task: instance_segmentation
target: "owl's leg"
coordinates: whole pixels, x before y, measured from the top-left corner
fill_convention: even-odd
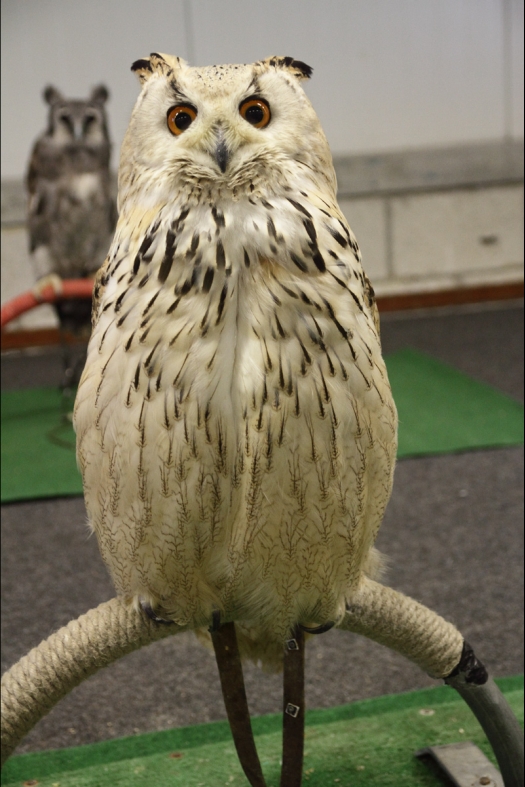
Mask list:
[[[60,299],[63,294],[63,279],[55,272],[49,272],[48,269],[51,264],[47,247],[40,246],[36,251],[34,255],[35,262],[38,262],[38,267],[42,270],[48,271],[40,276],[32,288],[32,294],[38,302],[44,302],[49,296],[48,290],[51,289],[56,299]],[[62,409],[65,417],[72,408],[68,399],[72,398],[66,394],[70,392],[73,373],[70,356],[70,350],[65,339],[62,322],[59,311],[55,302],[55,311],[59,320],[59,330],[63,368],[63,377],[60,387],[63,393],[62,404]]]
[[[63,411],[70,413],[72,409],[72,404],[76,395],[76,391],[86,362],[87,352],[87,346],[82,342],[76,342],[71,343],[69,333],[62,325],[60,328],[60,337],[62,352],[63,372],[63,376],[61,384]]]
[[[59,330],[62,364],[62,379],[59,385],[61,393],[61,411],[63,421],[72,421],[74,402],[77,387],[84,367],[87,353],[85,345],[81,345],[71,342],[71,337],[69,333],[62,323],[59,311],[58,314],[60,322]]]
[[[302,779],[304,744],[305,699],[304,694],[304,662],[305,644],[302,626],[297,626],[293,633],[293,638],[287,641],[284,653],[283,692],[283,748],[281,778],[280,787],[300,787]]]
[[[253,735],[245,688],[241,661],[234,623],[230,622],[217,627],[216,620],[210,630],[217,663],[225,706],[234,742],[240,763],[252,787],[266,787]]]
[[[89,301],[80,299],[66,299],[53,304],[59,320],[59,331],[63,370],[62,379],[59,387],[62,393],[62,411],[64,419],[72,421],[72,411],[77,388],[86,362],[89,333],[91,305]]]

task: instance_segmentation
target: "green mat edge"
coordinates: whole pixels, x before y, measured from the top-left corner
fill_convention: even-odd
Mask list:
[[[66,771],[80,770],[91,765],[94,758],[102,765],[143,756],[149,756],[172,750],[193,748],[201,745],[232,740],[227,720],[208,723],[140,734],[73,747],[16,755],[7,761],[2,773],[2,783],[10,783],[22,778],[28,771],[28,767],[42,778]],[[450,687],[444,685],[408,692],[380,696],[326,709],[313,709],[306,712],[306,726],[327,724],[343,720],[383,714],[404,709],[445,704],[452,702],[462,703],[461,697]],[[282,726],[282,714],[270,714],[252,718],[253,733],[258,736],[279,732]],[[524,691],[524,675],[518,675],[494,679],[502,692]]]

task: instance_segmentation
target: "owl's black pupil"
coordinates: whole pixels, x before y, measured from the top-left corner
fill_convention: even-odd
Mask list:
[[[264,117],[264,112],[262,108],[257,105],[253,105],[247,109],[244,116],[247,121],[255,125],[263,121]]]
[[[177,114],[175,118],[174,122],[177,128],[182,131],[186,130],[192,122],[192,118],[189,113],[183,111]]]

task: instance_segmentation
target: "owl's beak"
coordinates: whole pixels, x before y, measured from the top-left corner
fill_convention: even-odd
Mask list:
[[[74,122],[73,129],[73,133],[75,142],[79,142],[82,141],[83,137],[83,126],[81,121],[76,121],[78,122]]]
[[[225,172],[230,158],[231,152],[227,146],[223,136],[222,131],[219,131],[217,138],[217,142],[214,153],[214,157],[222,173]]]

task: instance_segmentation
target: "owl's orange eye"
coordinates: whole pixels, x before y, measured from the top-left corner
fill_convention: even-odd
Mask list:
[[[167,124],[171,133],[175,135],[179,135],[187,129],[195,119],[197,115],[197,110],[193,107],[189,105],[178,105],[168,110],[167,117]]]
[[[248,98],[240,104],[239,111],[242,117],[253,126],[257,128],[263,128],[267,126],[271,119],[271,115],[270,108],[267,102],[259,98]]]

